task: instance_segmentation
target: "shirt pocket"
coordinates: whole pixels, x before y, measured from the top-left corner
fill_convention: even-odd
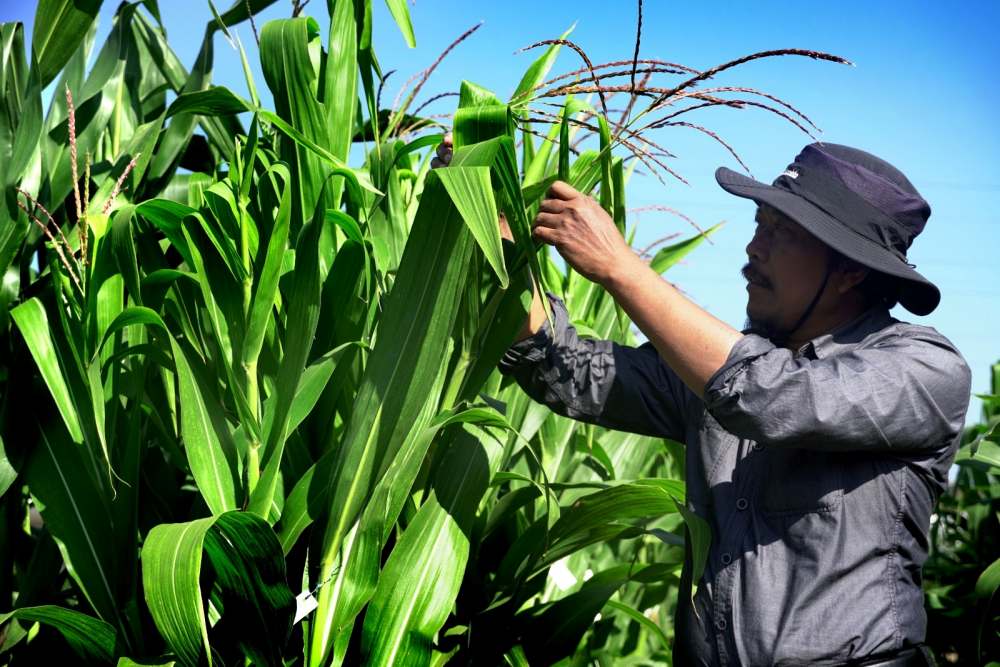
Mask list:
[[[765,515],[780,516],[833,511],[840,507],[843,497],[843,470],[838,458],[829,453],[796,449],[766,449],[762,450],[765,473],[763,477],[760,494],[761,510]]]

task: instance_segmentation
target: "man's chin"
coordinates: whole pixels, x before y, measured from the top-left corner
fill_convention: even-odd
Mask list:
[[[770,339],[775,337],[781,330],[773,320],[761,314],[754,312],[748,305],[747,312],[747,318],[745,322],[744,329],[761,336]]]

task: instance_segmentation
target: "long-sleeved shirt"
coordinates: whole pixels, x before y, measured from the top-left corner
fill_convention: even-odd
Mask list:
[[[532,397],[564,416],[617,429],[686,442],[687,507],[712,525],[712,540],[708,561],[692,603],[680,600],[675,626],[674,660],[677,665],[833,665],[922,643],[926,629],[921,578],[933,505],[942,491],[959,442],[970,397],[970,369],[953,345],[934,329],[897,321],[883,308],[872,308],[859,318],[792,351],[748,332],[705,386],[704,401],[686,387],[649,342],[636,348],[577,336],[561,301],[551,296],[555,317],[534,335],[511,346],[499,365]],[[690,579],[690,553],[683,574]]]

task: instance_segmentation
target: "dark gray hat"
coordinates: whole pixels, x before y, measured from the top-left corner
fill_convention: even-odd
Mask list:
[[[784,214],[835,250],[867,267],[899,279],[900,285],[899,303],[918,316],[933,312],[940,300],[939,289],[908,263],[906,253],[915,237],[922,231],[930,215],[930,207],[906,177],[892,165],[869,153],[843,145],[814,142],[803,149],[788,168],[769,185],[723,167],[716,171],[716,178],[721,187],[732,194],[769,205]]]

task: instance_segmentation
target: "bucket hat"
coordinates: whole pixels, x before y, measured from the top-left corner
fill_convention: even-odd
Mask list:
[[[926,315],[933,311],[940,301],[940,291],[933,283],[915,270],[915,265],[907,261],[907,252],[916,236],[923,230],[931,212],[929,205],[900,171],[887,162],[865,151],[839,144],[813,143],[805,147],[783,173],[769,185],[724,167],[717,169],[715,176],[720,186],[729,193],[773,207],[804,228],[820,240],[845,256],[873,270],[895,277],[900,284],[899,303],[913,314]]]

